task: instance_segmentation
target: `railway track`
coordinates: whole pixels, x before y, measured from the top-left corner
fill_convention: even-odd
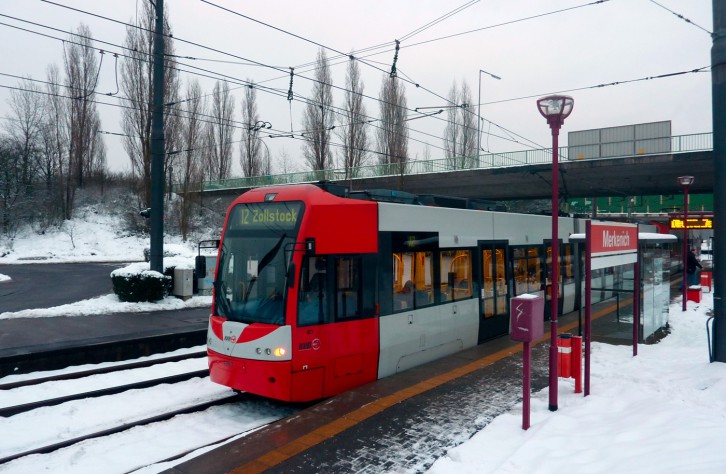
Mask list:
[[[241,401],[244,395],[232,394],[216,400],[201,403],[138,420],[95,432],[54,443],[16,453],[0,458],[0,465],[33,454],[46,454],[60,449],[69,447],[87,440],[111,435],[125,431],[134,428],[168,420],[176,416],[191,413],[200,412],[212,407]]]
[[[15,426],[26,426],[38,418],[62,418],[66,412],[74,412],[72,421],[93,418],[93,408],[86,414],[86,408],[93,404],[109,407],[130,404],[123,397],[159,399],[158,390],[169,391],[162,385],[175,384],[170,390],[190,390],[184,387],[185,383],[199,384],[193,380],[207,378],[210,372],[205,368],[201,370],[191,370],[206,362],[206,351],[196,351],[191,353],[147,360],[116,364],[112,366],[77,371],[0,384],[0,393],[5,392],[5,400],[25,400],[29,392],[30,397],[61,392],[68,387],[53,386],[54,383],[69,385],[79,388],[76,393],[47,397],[26,403],[0,406],[0,415],[10,430]],[[61,436],[47,431],[30,440],[25,440],[7,448],[5,452],[0,451],[0,466],[33,454],[47,454],[91,440],[126,432],[132,429],[170,420],[177,416],[201,413],[213,407],[232,405],[227,410],[253,412],[269,402],[253,395],[234,393],[225,389],[218,392],[213,390],[166,404],[162,407],[134,406],[130,413],[121,415],[112,421],[95,420],[91,425],[83,422],[69,428],[68,433]],[[243,434],[248,430],[244,429],[233,434],[218,435],[218,439],[210,439],[193,448],[189,448],[160,462],[184,456],[197,449],[222,442],[229,438]],[[107,377],[100,382],[107,386],[91,390],[82,389],[98,383],[97,376]],[[259,426],[253,426],[253,430],[270,423],[269,416],[259,420]],[[141,395],[125,392],[149,389]],[[286,416],[287,409],[279,409],[279,417]],[[128,384],[129,377],[144,378]],[[159,367],[152,366],[174,363],[184,364]],[[150,377],[144,370],[156,372],[156,376]],[[157,376],[160,369],[170,375]],[[183,369],[183,373],[172,373]]]

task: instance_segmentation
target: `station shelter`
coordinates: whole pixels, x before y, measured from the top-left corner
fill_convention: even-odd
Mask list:
[[[673,247],[679,245],[676,236],[669,234],[638,232],[638,252],[640,291],[638,342],[648,344],[657,342],[665,335],[668,328]],[[593,270],[591,278],[591,305],[601,308],[614,306],[614,310],[592,321],[598,335],[597,341],[615,344],[633,344],[633,307],[635,264],[631,263]],[[583,271],[579,272],[582,308],[585,304],[585,233],[570,234],[569,242],[578,242],[581,253],[581,266]],[[580,315],[581,323],[584,316],[584,312],[581,308]],[[582,334],[582,323],[579,332]]]

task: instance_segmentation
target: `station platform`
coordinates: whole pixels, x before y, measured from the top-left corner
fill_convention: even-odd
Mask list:
[[[210,309],[207,307],[181,310],[107,314],[88,316],[72,316],[0,319],[0,377],[14,373],[22,373],[41,370],[53,370],[80,363],[94,363],[131,358],[188,347],[205,344]]]
[[[476,347],[357,388],[304,409],[295,415],[228,443],[167,470],[166,474],[219,473],[307,473],[314,472],[337,473],[423,472],[449,449],[467,440],[497,416],[508,411],[522,399],[522,345],[503,336]],[[603,338],[614,340],[627,323],[615,321],[615,301],[611,300],[593,307],[592,318],[593,342]],[[548,385],[549,322],[545,322],[545,335],[532,349],[532,392],[540,390]],[[578,333],[579,313],[575,312],[559,318],[558,332]]]
[[[522,383],[522,345],[502,336],[476,347],[372,383],[304,408],[296,414],[174,466],[165,472],[173,474],[221,473],[234,472],[306,473],[315,472],[338,473],[423,472],[450,449],[467,440],[497,416],[510,410],[521,401]],[[86,347],[160,337],[187,332],[205,335],[210,308],[188,310],[87,316],[0,320],[0,376],[8,374],[2,363],[18,357],[40,358],[45,355]],[[632,318],[617,318],[615,298],[593,306],[592,334],[594,342],[629,344],[628,332],[632,330]],[[532,392],[547,387],[549,332],[550,324],[545,322],[545,335],[532,349]],[[559,318],[558,332],[577,334],[584,314],[573,312]],[[629,301],[621,299],[621,315],[628,312]]]

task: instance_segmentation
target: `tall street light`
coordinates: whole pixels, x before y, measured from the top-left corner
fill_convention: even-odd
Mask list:
[[[477,136],[477,167],[481,166],[480,165],[481,137],[481,121],[482,121],[480,112],[481,106],[481,77],[482,73],[489,75],[492,79],[500,80],[502,79],[498,76],[490,73],[480,69],[479,71],[478,96],[478,104],[477,117],[478,121]]]
[[[689,188],[693,183],[695,179],[693,176],[681,176],[677,178],[679,185],[683,188],[684,196],[684,214],[683,257],[683,266],[682,311],[686,311],[687,303],[687,290],[688,286],[687,277],[688,247],[688,204],[689,200],[688,195]]]
[[[551,129],[552,137],[552,227],[551,250],[552,257],[551,262],[551,282],[550,305],[551,331],[549,358],[549,411],[556,411],[558,407],[558,364],[557,331],[559,284],[559,250],[558,227],[559,206],[558,183],[558,141],[559,131],[565,120],[571,113],[574,103],[572,97],[555,95],[541,98],[537,101],[539,111],[546,119]]]

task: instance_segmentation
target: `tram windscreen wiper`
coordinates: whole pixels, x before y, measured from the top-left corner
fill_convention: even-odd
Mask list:
[[[286,233],[283,233],[278,241],[273,248],[264,255],[259,264],[257,270],[258,276],[266,266],[272,261],[279,251],[286,236]],[[244,296],[244,302],[248,301],[249,295],[257,280],[257,276],[251,278],[250,282]]]

